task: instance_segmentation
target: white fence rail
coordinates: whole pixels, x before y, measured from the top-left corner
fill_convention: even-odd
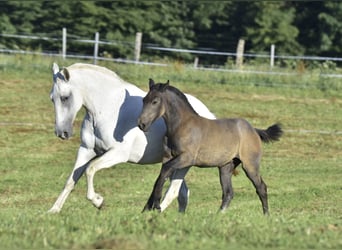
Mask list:
[[[93,44],[94,48],[94,52],[93,55],[88,55],[72,53],[67,52],[68,43],[67,45],[68,37],[66,28],[62,28],[62,37],[58,38],[46,35],[37,35],[7,34],[1,33],[0,37],[37,40],[54,41],[60,41],[62,46],[61,52],[51,52],[45,51],[41,52],[16,49],[0,48],[0,53],[45,55],[66,58],[75,58],[93,60],[94,64],[99,60],[127,63],[142,64],[146,64],[160,66],[168,66],[168,64],[143,61],[140,61],[140,54],[142,51],[147,54],[149,54],[148,50],[152,50],[168,52],[186,53],[190,54],[203,55],[228,56],[237,58],[242,55],[242,57],[259,58],[269,58],[270,66],[272,69],[275,59],[277,59],[323,61],[342,62],[342,58],[336,57],[303,56],[285,55],[277,55],[275,52],[275,47],[273,44],[270,49],[270,53],[259,54],[249,53],[245,53],[242,47],[242,51],[230,52],[226,52],[190,49],[168,48],[141,43],[142,33],[138,32],[136,38],[136,42],[125,42],[100,40],[100,34],[96,32],[93,40],[91,39],[79,38],[75,36],[70,36],[70,41]],[[113,58],[103,57],[99,56],[99,49],[101,45],[126,46],[130,46],[134,51],[134,59]],[[198,67],[198,58],[195,57],[194,68],[199,69],[240,72],[246,72],[246,70],[239,70],[225,69],[218,67],[211,68],[209,67]],[[293,74],[291,73],[283,73],[271,71],[248,71],[247,73],[266,74]],[[342,77],[342,74],[321,74],[328,77]],[[239,61],[244,60],[241,57]]]

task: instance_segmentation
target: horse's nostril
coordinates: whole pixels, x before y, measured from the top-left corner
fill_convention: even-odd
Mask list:
[[[66,131],[63,132],[63,137],[66,138],[68,138],[68,132]]]

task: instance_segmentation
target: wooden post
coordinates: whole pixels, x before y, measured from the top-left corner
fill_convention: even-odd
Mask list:
[[[194,62],[194,68],[197,68],[198,67],[198,63],[199,59],[198,57],[195,57]]]
[[[62,58],[65,59],[66,57],[66,50],[67,34],[67,29],[64,27],[62,30]]]
[[[275,50],[275,46],[273,43],[271,46],[270,61],[270,67],[273,68],[274,66],[274,62]]]
[[[94,49],[94,62],[95,66],[97,64],[98,52],[99,37],[99,33],[97,31],[95,34]]]
[[[243,63],[243,59],[244,49],[245,41],[242,39],[240,39],[238,43],[236,55],[236,66],[239,68],[241,68]]]
[[[135,61],[138,62],[139,62],[140,58],[141,48],[142,34],[141,32],[137,32],[136,34],[135,47],[134,56],[135,54]]]

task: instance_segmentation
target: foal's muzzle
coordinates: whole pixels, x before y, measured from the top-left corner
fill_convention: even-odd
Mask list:
[[[145,132],[148,130],[149,126],[147,125],[139,118],[138,121],[138,125],[139,129]]]

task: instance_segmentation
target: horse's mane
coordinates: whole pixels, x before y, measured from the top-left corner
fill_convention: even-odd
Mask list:
[[[100,73],[108,74],[121,79],[115,72],[108,69],[107,68],[95,65],[82,63],[76,63],[66,68],[71,70],[76,69],[86,69],[93,70],[97,72],[102,72]]]
[[[185,94],[175,87],[168,84],[160,84],[160,86],[158,88],[159,92],[161,90],[163,91],[168,90],[175,94],[177,96],[185,103],[186,103],[190,110],[191,110],[196,114],[198,114],[194,109],[190,103],[185,95]]]

